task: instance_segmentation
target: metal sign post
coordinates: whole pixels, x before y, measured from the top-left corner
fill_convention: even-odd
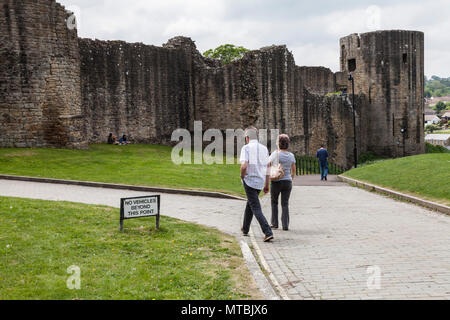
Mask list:
[[[128,198],[121,198],[120,215],[120,231],[124,230],[123,229],[123,224],[124,220],[128,219],[145,217],[154,216],[156,217],[156,229],[159,229],[160,215],[160,195],[153,195],[151,196],[147,196]]]

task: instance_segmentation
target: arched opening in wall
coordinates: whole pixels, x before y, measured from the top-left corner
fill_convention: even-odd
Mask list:
[[[407,62],[407,53],[404,53],[402,56],[402,60],[405,65]]]
[[[358,35],[357,42],[357,47],[360,48],[361,46],[361,41],[359,36]]]
[[[351,72],[352,72],[356,70],[356,59],[349,59],[348,62],[348,71]]]

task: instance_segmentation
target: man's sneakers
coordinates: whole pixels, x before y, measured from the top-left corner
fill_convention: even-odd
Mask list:
[[[263,240],[264,242],[268,242],[274,239],[273,235],[269,235],[271,236],[265,236]],[[243,236],[249,236],[248,233],[247,231],[247,233],[245,232],[244,231],[243,227],[241,227],[241,231]]]

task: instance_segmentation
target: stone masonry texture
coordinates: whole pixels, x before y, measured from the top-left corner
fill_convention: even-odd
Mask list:
[[[396,30],[351,35],[340,40],[341,48],[341,72],[351,72],[357,80],[355,83],[355,93],[365,95],[369,102],[365,108],[366,117],[371,120],[367,123],[368,134],[366,143],[368,148],[376,153],[388,156],[404,156],[424,152],[424,132],[423,128],[424,106],[424,36],[423,32]]]
[[[341,72],[334,73],[325,67],[297,67],[292,54],[285,46],[271,46],[248,52],[243,58],[223,66],[220,61],[203,57],[189,37],[174,37],[161,47],[120,41],[104,41],[78,38],[76,29],[71,30],[67,22],[72,14],[53,0],[0,0],[0,127],[3,134],[0,138],[0,147],[54,147],[87,148],[89,143],[104,143],[109,133],[117,135],[127,134],[131,140],[140,143],[172,144],[171,135],[175,129],[182,128],[194,131],[194,121],[203,121],[202,129],[242,129],[249,125],[264,129],[278,129],[291,137],[291,152],[313,156],[322,143],[327,146],[333,162],[346,167],[353,166],[353,112],[350,95],[341,95],[337,92],[351,93],[351,83],[347,79],[349,72],[355,76],[355,102],[357,145],[359,154],[369,151],[382,155],[405,156],[424,152],[423,116],[424,36],[422,32],[406,31],[383,31],[351,35],[341,39]]]
[[[45,146],[87,148],[87,141],[84,126],[80,84],[80,57],[76,30],[68,30],[66,20],[69,15],[61,5],[53,1],[2,0],[0,8],[0,120],[1,126],[0,147],[41,147]]]

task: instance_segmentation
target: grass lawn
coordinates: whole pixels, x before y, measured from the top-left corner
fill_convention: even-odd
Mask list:
[[[239,246],[235,239],[218,231],[166,217],[161,217],[161,228],[156,232],[154,217],[126,220],[123,233],[118,231],[119,219],[119,209],[107,207],[70,203],[0,197],[0,300],[9,299],[169,299],[200,299],[260,299],[256,290],[243,260]],[[81,290],[69,290],[65,282],[70,276],[66,269],[73,265],[80,267]]]
[[[166,146],[150,145],[136,145],[118,146],[102,144],[90,145],[90,150],[79,150],[35,148],[31,149],[7,148],[0,148],[0,173],[5,174],[87,181],[150,186],[216,191],[237,195],[245,195],[239,176],[239,165],[216,164],[212,165],[174,165],[171,160],[171,148]]]
[[[380,161],[351,170],[345,173],[344,176],[364,181],[384,187],[447,205],[450,205],[450,154],[446,153],[442,154],[425,154],[395,159]]]
[[[432,133],[437,134],[450,134],[450,129],[448,130],[440,130],[432,132]]]

